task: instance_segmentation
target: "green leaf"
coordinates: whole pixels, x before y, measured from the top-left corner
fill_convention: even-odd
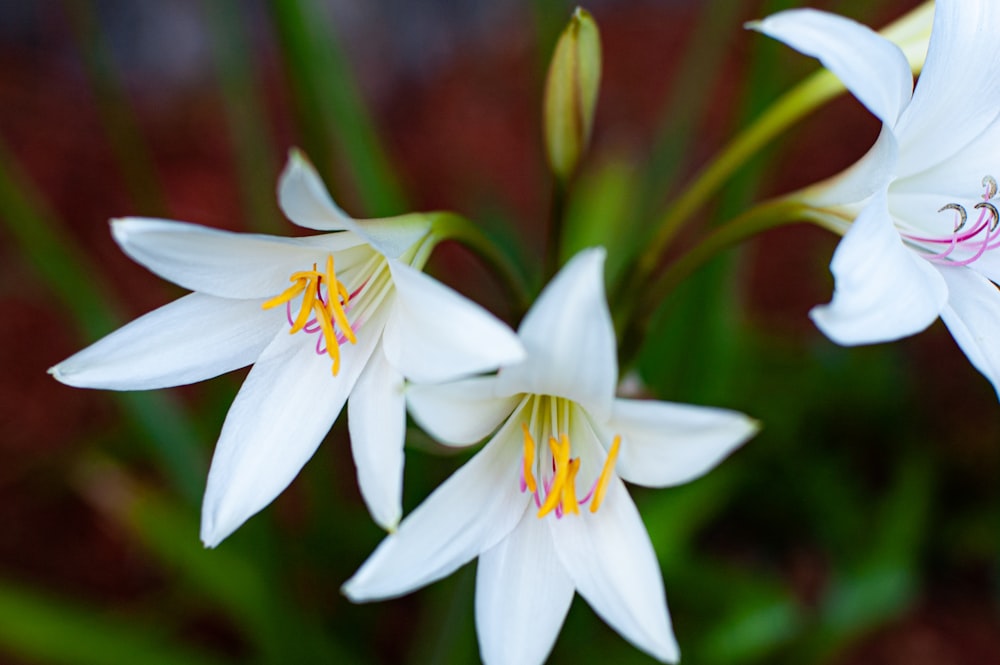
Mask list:
[[[305,0],[271,0],[270,7],[292,88],[300,125],[304,133],[305,149],[324,176],[325,182],[330,183],[330,147],[335,146],[342,151],[342,164],[352,176],[366,214],[381,217],[407,212],[405,197],[381,145],[340,47],[336,31],[330,28],[329,19],[320,12],[316,3]]]
[[[78,605],[39,594],[5,581],[0,581],[0,648],[16,657],[56,665],[213,665],[220,665],[228,661],[180,644],[158,627],[152,627],[146,622],[99,613],[94,607]]]

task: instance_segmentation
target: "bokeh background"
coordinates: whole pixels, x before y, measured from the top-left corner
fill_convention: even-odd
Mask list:
[[[541,144],[540,109],[546,59],[573,6],[560,0],[378,0],[177,0],[0,2],[0,559],[0,663],[30,663],[476,663],[472,608],[474,564],[418,593],[388,602],[353,607],[337,591],[382,537],[359,500],[342,420],[290,489],[214,552],[198,542],[199,501],[214,440],[243,373],[180,389],[131,395],[79,390],[59,385],[44,370],[121,323],[180,294],[121,255],[108,233],[108,218],[129,215],[161,216],[236,230],[296,234],[275,206],[274,185],[289,146],[305,148],[346,210],[358,218],[427,209],[453,209],[477,221],[537,286],[551,187]],[[940,326],[897,344],[843,350],[820,336],[805,315],[832,290],[827,265],[837,238],[806,225],[774,230],[710,263],[665,302],[628,381],[652,397],[738,408],[764,421],[764,431],[712,474],[679,489],[633,491],[658,552],[684,662],[701,665],[769,663],[963,665],[1000,662],[1000,424],[996,396]],[[605,66],[594,143],[568,208],[570,229],[612,228],[623,237],[638,237],[713,153],[784,90],[816,69],[813,62],[742,28],[743,22],[798,3],[786,0],[596,0],[588,6],[601,27]],[[877,123],[846,95],[799,124],[739,172],[695,219],[681,244],[758,200],[829,176],[861,155],[877,135]],[[550,663],[652,663],[614,633],[577,597]],[[515,316],[494,276],[462,247],[442,246],[429,271],[509,319]],[[404,504],[410,509],[466,458],[445,455],[415,429],[409,440]],[[878,27],[915,6],[913,0],[845,0],[814,3]]]

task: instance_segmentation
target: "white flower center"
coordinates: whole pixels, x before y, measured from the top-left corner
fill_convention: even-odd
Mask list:
[[[988,251],[1000,247],[1000,214],[995,204],[991,202],[996,197],[998,189],[997,181],[992,175],[983,176],[982,184],[985,189],[982,201],[974,205],[973,209],[979,211],[976,221],[970,225],[968,212],[964,206],[958,203],[949,203],[941,207],[938,212],[952,211],[955,218],[953,229],[950,235],[942,237],[929,237],[903,233],[903,238],[916,245],[923,251],[924,258],[934,263],[962,266],[974,263]]]
[[[530,421],[533,427],[522,421],[523,439],[523,453],[520,477],[520,488],[522,492],[528,491],[533,495],[538,511],[537,517],[541,518],[553,512],[558,519],[568,514],[580,514],[580,506],[589,503],[589,512],[596,513],[602,503],[613,472],[621,441],[621,436],[615,436],[601,471],[583,498],[577,499],[576,478],[581,466],[581,457],[572,457],[569,433],[569,413],[576,405],[563,398],[544,396],[531,396],[534,402]],[[551,418],[535,418],[539,411],[551,413]],[[547,448],[540,443],[547,440]]]

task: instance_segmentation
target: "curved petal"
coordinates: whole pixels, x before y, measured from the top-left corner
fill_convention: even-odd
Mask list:
[[[939,273],[926,261],[904,246],[887,211],[885,193],[882,192],[862,211],[837,248],[830,266],[836,282],[832,303],[814,308],[810,314],[814,322],[830,339],[839,344],[850,345],[890,341],[924,330],[938,315],[947,299],[947,288]]]
[[[387,537],[341,590],[353,601],[359,602],[403,595],[446,576],[508,536],[526,510],[530,495],[520,493],[517,478],[521,451],[519,443],[513,440],[512,427],[506,427],[481,451],[440,486],[402,522],[397,532]]]
[[[303,238],[290,238],[230,232],[182,222],[141,218],[124,218],[111,221],[113,237],[128,256],[161,277],[188,289],[226,298],[266,298],[274,296],[288,287],[290,275],[315,263],[322,263],[328,254],[364,244],[362,239],[351,233],[330,234]]]
[[[121,390],[143,390],[189,384],[219,375],[251,364],[274,337],[284,320],[284,312],[261,309],[261,300],[244,300],[224,299],[197,293],[192,293],[136,319],[48,370],[59,381],[71,386]]]
[[[402,515],[402,490],[404,461],[405,417],[405,403],[403,393],[403,377],[389,365],[381,348],[376,348],[353,390],[348,403],[348,421],[353,459],[357,470],[357,479],[362,496],[375,522],[390,532],[395,529]]]
[[[547,519],[558,556],[578,591],[604,620],[632,644],[662,661],[675,662],[679,659],[679,649],[671,628],[661,574],[651,542],[637,510],[620,479],[612,476],[604,502],[596,513],[583,512],[580,516],[567,516],[561,519]]]
[[[803,200],[813,206],[821,208],[862,204],[878,191],[883,191],[890,185],[898,156],[898,145],[890,129],[884,125],[874,145],[862,158],[840,173],[805,190]]]
[[[482,661],[491,665],[543,663],[553,647],[574,595],[574,585],[561,565],[552,544],[550,533],[544,522],[528,512],[510,535],[480,555],[476,578],[475,617]]]
[[[939,269],[949,288],[948,304],[941,312],[941,317],[955,339],[970,361],[991,382],[1000,397],[1000,292],[994,284],[971,269],[960,267]]]
[[[312,229],[330,231],[348,230],[357,234],[387,257],[398,258],[429,232],[431,227],[430,220],[423,214],[411,214],[398,217],[373,220],[354,220],[335,204],[314,167],[300,150],[294,149],[290,151],[288,162],[279,180],[278,193],[279,205],[287,217],[297,225]]]
[[[495,398],[495,376],[468,379],[436,385],[409,385],[405,392],[410,412],[419,425],[438,441],[448,445],[468,445],[480,441],[496,429],[513,411],[522,397],[516,396]]]
[[[997,84],[997,72],[1000,68],[1000,51],[997,47],[997,27],[1000,23],[1000,4],[992,0],[937,0],[931,38],[925,64],[911,103],[896,126],[901,147],[900,176],[921,172],[973,144],[986,128],[996,120],[1000,106],[1000,88]]]
[[[314,167],[305,155],[299,150],[294,148],[289,151],[288,161],[279,179],[278,188],[278,199],[280,207],[289,220],[299,226],[316,230],[331,231],[352,230],[353,220],[335,204]]]
[[[605,296],[603,270],[606,253],[602,247],[582,251],[569,261],[545,288],[523,320],[518,333],[528,353],[528,360],[518,365],[503,368],[498,377],[497,388],[499,396],[523,393],[545,394],[567,398],[583,405],[601,420],[609,416],[617,378],[617,361],[614,329]]]
[[[390,362],[410,380],[418,382],[439,382],[493,369],[499,366],[522,361],[525,356],[524,348],[512,330],[483,308],[423,273],[398,261],[388,260],[398,298],[384,334],[385,350]]]
[[[842,16],[810,9],[793,9],[781,12],[748,26],[782,42],[802,53],[816,58],[840,79],[849,90],[880,120],[892,128],[909,101],[913,90],[913,80],[908,61],[900,48],[866,26]]]
[[[381,321],[372,320],[358,337],[358,344],[342,344],[340,372],[332,376],[330,358],[316,354],[314,337],[308,335],[279,333],[258,359],[236,397],[227,415],[212,461],[203,503],[201,537],[206,546],[214,547],[250,517],[267,505],[288,486],[315,451],[338,415],[377,343]]]
[[[707,472],[758,431],[759,423],[741,413],[723,409],[654,401],[616,399],[611,420],[602,429],[608,430],[602,440],[611,441],[614,435],[621,435],[622,441],[615,469],[619,476],[630,482],[651,487],[663,487],[685,483]]]

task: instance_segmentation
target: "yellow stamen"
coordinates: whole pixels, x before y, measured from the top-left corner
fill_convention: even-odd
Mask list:
[[[524,438],[523,473],[525,484],[528,490],[534,494],[537,490],[537,485],[532,470],[534,459],[535,443],[529,432],[527,425],[522,423]]]
[[[580,467],[581,463],[579,457],[569,460],[567,470],[566,479],[563,485],[561,503],[563,514],[579,514],[579,504],[576,496],[575,485],[575,478]]]
[[[619,450],[621,441],[621,436],[616,434],[606,460],[595,487],[589,510],[592,513],[596,513],[604,498],[609,483]]]
[[[297,282],[277,296],[261,304],[263,309],[269,309],[287,302],[295,297],[305,288],[305,282],[297,281]]]
[[[334,271],[334,260],[331,254],[327,262],[328,289],[327,316],[332,315],[345,338],[352,343],[356,343],[356,336],[347,318],[346,313],[343,307],[347,305],[349,300],[349,294],[343,283],[336,279]]]
[[[538,511],[538,518],[543,517],[557,508],[563,501],[563,490],[570,472],[571,461],[569,456],[570,446],[568,437],[564,433],[559,440],[550,436],[549,445],[553,456],[554,476],[545,501]]]
[[[306,286],[304,291],[303,298],[299,313],[294,322],[290,330],[290,334],[294,334],[303,328],[308,322],[310,313],[313,307],[316,297],[316,289],[311,282],[305,282]]]
[[[294,334],[304,329],[309,323],[310,315],[314,313],[325,339],[327,353],[332,361],[332,373],[337,376],[340,366],[339,338],[335,329],[339,328],[345,339],[356,344],[357,338],[344,309],[349,300],[349,292],[346,287],[336,276],[334,268],[334,259],[332,254],[327,257],[325,274],[320,272],[314,263],[311,270],[294,272],[288,279],[294,284],[277,296],[264,302],[261,308],[269,309],[289,302],[300,294],[304,294],[298,313],[291,325],[290,334]],[[320,286],[325,279],[327,288],[327,301],[324,305],[321,297]]]

